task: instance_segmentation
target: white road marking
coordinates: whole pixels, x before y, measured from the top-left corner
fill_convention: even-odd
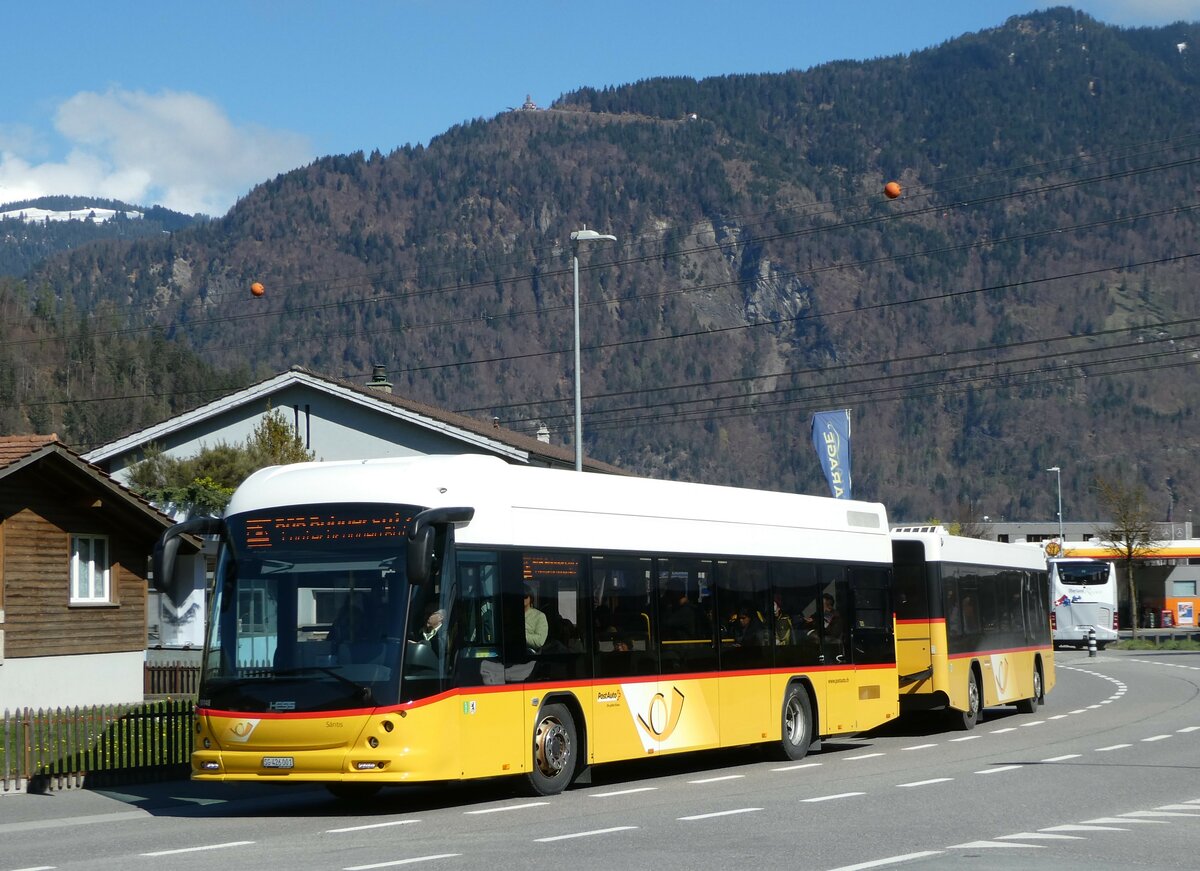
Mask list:
[[[355,866],[349,866],[343,871],[369,871],[373,869],[406,865],[441,859],[458,857],[463,854],[436,854],[426,856]]]
[[[649,791],[654,791],[658,789],[657,787],[641,787],[639,788],[633,788],[611,792],[590,794],[590,797],[601,798],[614,797]]]
[[[954,778],[944,777],[920,781],[898,784],[897,786],[901,788],[907,788],[916,787],[933,784],[952,781]]]
[[[607,834],[622,831],[633,830],[639,828],[636,826],[619,826],[599,830],[595,830],[541,838],[535,839],[535,843],[545,843],[578,838]]]
[[[1163,734],[1141,739],[1144,742],[1155,742],[1163,740],[1172,737],[1171,735],[1167,734]]]
[[[763,810],[764,808],[752,807],[688,816],[677,818],[678,821],[696,821],[726,816],[755,812]]]
[[[361,831],[365,830],[417,823],[420,820],[414,819],[402,819],[393,821],[327,830],[326,833],[341,833]]]
[[[1011,835],[999,836],[996,840],[1085,840],[1082,836],[1058,834],[1035,832],[1023,832]]]
[[[1023,766],[1015,763],[1014,765],[1008,765],[995,767],[974,772],[976,774],[984,775],[998,773],[1017,769]]]
[[[1171,804],[1157,807],[1155,810],[1164,811],[1200,811],[1200,807],[1198,807],[1193,803],[1185,803],[1183,804]]]
[[[813,762],[811,763],[805,763],[789,766],[773,768],[771,771],[776,772],[786,772],[822,766],[821,762]]]
[[[848,757],[844,757],[844,761],[855,761],[877,757],[885,755],[883,752],[875,752]]]
[[[531,802],[523,804],[512,805],[469,811],[463,813],[467,815],[480,815],[526,809],[543,806],[549,804],[549,802]]]
[[[900,855],[836,868],[830,871],[861,871],[909,861],[916,859],[938,855],[945,851],[933,850]]]
[[[1189,726],[1191,727],[1186,727],[1176,730],[1180,733],[1189,733],[1195,731],[1200,730],[1200,726]]]
[[[738,774],[688,781],[689,784],[706,784],[744,778],[746,775]]]
[[[1044,849],[1044,845],[1013,843],[998,841],[982,840],[955,845],[951,845],[948,849],[970,849],[993,848],[1015,848]]]
[[[1104,825],[1121,824],[1123,825],[1131,823],[1140,824],[1155,824],[1170,825],[1167,821],[1163,820],[1149,819],[1125,819],[1114,817],[1105,817],[1094,819],[1082,821],[1086,825]]]
[[[1061,714],[1059,715],[1055,715],[1048,718],[1051,721],[1065,718],[1069,715],[1065,714]]]
[[[1033,726],[1042,725],[1046,721],[1034,721],[1022,724],[1022,728]]]
[[[1071,824],[1062,825],[1045,828],[1039,831],[1050,832],[1091,831],[1129,831],[1128,829],[1105,825]]]
[[[848,793],[833,794],[825,796],[811,798],[800,800],[805,803],[814,803],[838,799],[865,795],[865,792],[846,792]]]
[[[1080,758],[1081,754],[1067,754],[1059,756],[1040,760],[1044,763],[1058,762],[1076,758]]]
[[[1133,745],[1125,743],[1124,744],[1110,745],[1105,747],[1097,748],[1094,752],[1107,752],[1109,751],[1127,748]]]
[[[220,849],[241,846],[251,845],[255,843],[254,841],[236,841],[195,847],[174,849],[140,854],[145,857],[156,857],[186,853]]]
[[[1075,709],[1077,710],[1070,711],[1069,714],[1081,714],[1086,712],[1086,709]]]
[[[926,743],[928,744],[923,744],[902,748],[904,750],[917,750],[930,748],[938,746],[936,743]]]
[[[970,735],[967,736],[950,739],[950,741],[955,742],[960,742],[972,740],[977,739],[981,737],[980,735]]]
[[[1002,734],[1008,732],[1015,731],[1017,727],[1008,727],[1004,728],[998,729],[990,731],[990,734]]]

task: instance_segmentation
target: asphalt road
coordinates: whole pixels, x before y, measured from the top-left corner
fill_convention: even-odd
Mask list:
[[[1200,866],[1200,653],[1108,651],[1090,659],[1084,651],[1058,653],[1058,686],[1035,715],[1020,715],[1010,708],[992,708],[973,732],[948,732],[932,721],[902,723],[855,739],[830,741],[799,764],[773,761],[760,751],[740,750],[598,768],[591,783],[550,799],[531,799],[512,781],[388,790],[364,806],[340,803],[322,790],[178,782],[112,791],[75,790],[0,798],[0,869],[208,869],[212,868],[369,869],[416,865],[431,869],[689,869],[696,868],[765,869],[938,868],[966,863],[986,869],[1189,869]]]

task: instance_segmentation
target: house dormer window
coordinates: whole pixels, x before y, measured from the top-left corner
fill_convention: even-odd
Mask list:
[[[109,543],[107,536],[91,535],[73,535],[71,539],[70,598],[71,604],[106,604],[111,602],[110,587]]]

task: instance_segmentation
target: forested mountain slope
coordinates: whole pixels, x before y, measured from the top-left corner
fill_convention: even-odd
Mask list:
[[[1048,518],[1057,507],[1048,466],[1061,465],[1067,517],[1093,517],[1095,475],[1141,480],[1164,516],[1195,499],[1197,298],[1194,288],[1200,148],[1195,122],[1200,27],[1116,30],[1066,8],[1026,16],[913,55],[767,75],[659,79],[567,95],[546,111],[514,111],[455,127],[425,147],[328,157],[256,187],[224,218],[156,240],[94,244],[45,261],[22,291],[45,323],[52,319],[102,365],[116,329],[144,329],[209,362],[214,384],[233,372],[273,372],[298,363],[335,375],[366,378],[373,364],[385,364],[398,392],[532,433],[542,421],[567,444],[572,426],[570,231],[587,226],[619,238],[580,249],[586,449],[595,457],[647,475],[823,493],[808,430],[815,409],[853,408],[854,495],[886,502],[894,519]],[[55,402],[49,412],[67,438],[89,443],[113,436],[114,415]],[[62,398],[15,385],[4,400],[15,426],[30,425],[29,403]],[[158,403],[183,407],[203,400],[200,385]],[[100,380],[96,396],[118,396],[130,386]],[[894,201],[880,191],[893,178],[905,191]],[[247,292],[255,280],[268,289],[260,299]]]

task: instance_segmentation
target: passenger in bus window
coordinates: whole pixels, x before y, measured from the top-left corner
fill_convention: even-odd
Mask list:
[[[978,615],[974,598],[968,595],[963,597],[962,604],[962,609],[963,631],[967,634],[974,634],[980,631]]]
[[[768,631],[759,618],[752,604],[745,603],[738,609],[738,626],[735,636],[735,644],[742,647],[763,647],[768,646]]]
[[[793,625],[791,619],[782,609],[782,597],[776,593],[773,599],[773,609],[775,633],[775,644],[783,646],[792,644]]]
[[[527,647],[535,651],[540,650],[545,643],[549,632],[548,622],[544,614],[533,605],[533,598],[535,591],[532,585],[526,584],[524,592],[524,612],[525,634]]]
[[[836,602],[833,595],[825,592],[822,596],[822,611],[819,622],[826,637],[835,637],[841,635],[841,620],[836,608]],[[809,632],[816,631],[818,620],[814,615],[810,615],[805,618],[805,623],[810,627]]]
[[[662,627],[662,637],[667,640],[689,640],[704,639],[712,634],[703,626],[707,622],[699,608],[690,602],[686,587],[681,585],[667,591],[663,598],[664,612]]]

